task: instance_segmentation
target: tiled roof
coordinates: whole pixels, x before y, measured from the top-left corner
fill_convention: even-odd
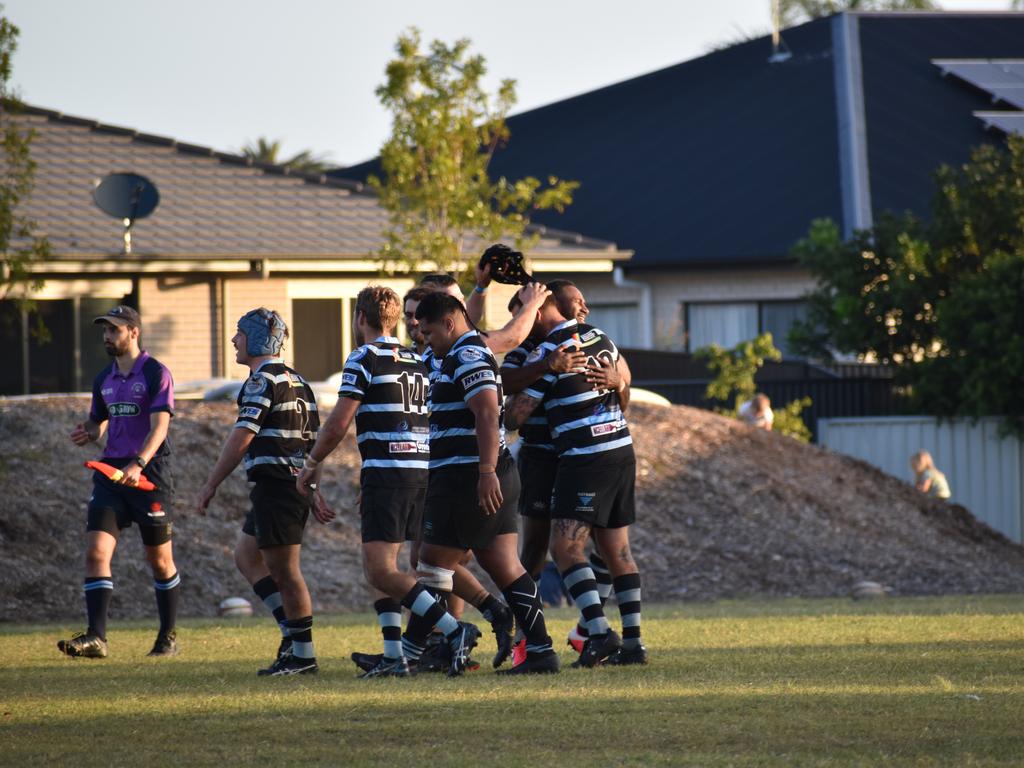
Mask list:
[[[36,233],[47,235],[58,259],[120,253],[123,225],[103,212],[91,200],[95,183],[109,173],[130,171],[148,177],[159,188],[160,204],[152,215],[134,223],[132,239],[134,257],[192,258],[197,257],[302,257],[365,258],[379,248],[387,218],[375,195],[361,183],[313,174],[293,173],[282,167],[255,163],[244,157],[34,107],[26,107],[18,119],[36,130],[30,153],[37,166],[34,192],[26,204],[26,213],[37,222]],[[615,250],[615,244],[539,227],[542,236],[531,255],[559,258],[626,258],[629,254]]]

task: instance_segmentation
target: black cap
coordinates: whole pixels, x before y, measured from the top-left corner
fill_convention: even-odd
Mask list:
[[[103,315],[97,317],[93,319],[94,324],[109,323],[120,326],[141,327],[141,319],[139,313],[134,308],[124,305],[120,305],[113,308]]]

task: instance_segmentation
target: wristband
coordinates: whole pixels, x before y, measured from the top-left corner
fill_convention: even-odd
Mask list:
[[[313,470],[321,463],[314,459],[309,454],[304,461],[303,468],[309,470]]]
[[[148,463],[147,461],[140,456],[135,456],[134,461],[141,469],[145,469]]]
[[[473,290],[474,292],[482,295],[487,293],[488,287],[483,287],[478,284],[475,285]]]

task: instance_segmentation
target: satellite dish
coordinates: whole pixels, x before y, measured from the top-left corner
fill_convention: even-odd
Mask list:
[[[109,215],[122,220],[125,228],[124,237],[124,253],[131,254],[131,229],[135,220],[149,216],[159,204],[159,194],[155,184],[145,177],[138,174],[127,173],[113,173],[96,182],[93,192],[93,200],[99,208]]]

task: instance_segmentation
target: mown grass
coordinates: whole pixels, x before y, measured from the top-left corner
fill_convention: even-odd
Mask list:
[[[590,766],[617,765],[995,765],[1024,763],[1024,596],[992,596],[971,598],[893,599],[870,603],[829,600],[746,601],[646,608],[644,632],[653,659],[647,668],[566,670],[559,676],[507,680],[482,671],[452,681],[433,674],[412,680],[357,680],[347,656],[353,650],[376,650],[380,640],[370,614],[318,618],[316,641],[322,670],[318,678],[258,679],[254,674],[277,646],[274,631],[265,618],[230,622],[188,620],[180,630],[181,656],[163,660],[145,659],[154,631],[145,623],[114,623],[110,633],[112,657],[104,661],[68,660],[58,654],[53,641],[73,627],[0,626],[0,765],[417,765]],[[570,611],[551,611],[548,618],[555,635],[563,638],[573,618]],[[491,639],[475,655],[489,659]]]

